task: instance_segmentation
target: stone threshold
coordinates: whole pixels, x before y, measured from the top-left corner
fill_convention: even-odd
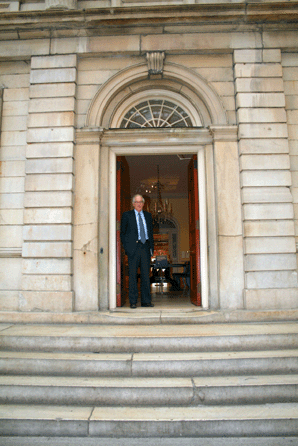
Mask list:
[[[83,324],[106,325],[145,325],[168,324],[195,324],[218,323],[273,322],[298,321],[298,309],[282,310],[263,310],[257,311],[247,310],[219,311],[205,310],[198,308],[189,310],[176,308],[174,309],[139,308],[134,310],[127,308],[120,308],[113,311],[98,311],[63,313],[41,312],[22,312],[4,311],[0,312],[0,323],[47,324]]]
[[[213,437],[203,438],[187,437],[155,438],[157,437],[149,438],[129,438],[121,436],[116,438],[100,437],[100,446],[129,446],[220,446],[280,446],[282,440],[282,446],[294,446],[297,441],[297,437],[284,437],[279,436],[275,437],[270,436],[262,437],[232,437],[228,436],[222,437]],[[66,436],[68,437],[35,437],[29,436],[23,437],[16,436],[12,437],[1,437],[4,446],[82,446],[82,437]],[[83,442],[84,446],[99,446],[99,439],[96,437],[85,437]]]

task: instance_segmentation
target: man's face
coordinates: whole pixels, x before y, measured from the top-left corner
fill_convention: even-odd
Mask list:
[[[139,212],[143,209],[144,203],[142,197],[139,195],[137,195],[134,200],[133,205],[134,209],[138,212]]]

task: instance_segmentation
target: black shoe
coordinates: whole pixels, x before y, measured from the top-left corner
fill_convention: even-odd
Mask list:
[[[130,308],[134,309],[138,307],[137,306],[136,304],[130,304]]]
[[[141,304],[142,307],[154,307],[154,304],[153,303],[150,303],[146,304]]]

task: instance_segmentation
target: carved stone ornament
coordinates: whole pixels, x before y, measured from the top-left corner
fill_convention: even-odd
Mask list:
[[[146,57],[148,65],[148,73],[151,74],[157,75],[158,74],[162,74],[163,72],[163,68],[165,56],[165,52],[146,52]]]
[[[45,8],[48,9],[76,9],[77,7],[77,0],[45,0]]]

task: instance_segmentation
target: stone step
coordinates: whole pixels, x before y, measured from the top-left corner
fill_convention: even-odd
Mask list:
[[[222,438],[267,436],[283,438],[298,437],[298,323],[255,323],[251,324],[149,325],[91,325],[0,325],[0,404],[0,440],[9,437],[67,437],[92,439],[141,438],[140,445],[145,446],[144,439],[153,440],[171,438],[188,439],[214,437]]]
[[[194,438],[180,437],[178,438],[158,438],[154,437],[140,438],[129,438],[129,441],[126,437],[116,438],[109,438],[105,437],[100,439],[100,446],[128,446],[128,441],[130,446],[282,446],[297,446],[298,441],[297,437],[274,436],[258,437],[220,437]],[[30,436],[22,437],[17,436],[9,437],[0,437],[0,445],[7,446],[83,446],[99,446],[99,441],[97,437],[85,437],[82,443],[82,437],[34,437]]]
[[[279,402],[298,402],[298,375],[264,375],[258,376],[206,377],[182,378],[112,378],[84,377],[0,376],[0,403],[19,404],[87,405],[128,406],[165,406],[176,405],[195,406],[200,405],[255,404]]]
[[[132,311],[129,307],[124,307],[118,308],[112,311],[82,311],[57,313],[34,311],[4,311],[0,313],[0,324],[14,324],[61,324],[67,325],[81,324],[97,326],[102,325],[159,325],[175,324],[184,325],[215,324],[238,323],[253,323],[292,322],[296,322],[298,318],[298,309],[258,310],[236,310],[224,309],[220,311],[215,310],[207,310],[194,306],[187,308],[180,308],[160,307],[156,305],[154,308],[146,308],[138,307],[136,311]]]
[[[71,325],[67,326],[59,325],[0,325],[0,350],[45,351],[72,351],[110,353],[169,352],[193,352],[261,350],[298,348],[298,323],[286,323],[232,324],[170,325],[105,325],[101,326],[87,325]]]
[[[237,437],[249,436],[253,437],[264,436],[298,436],[298,403],[280,403],[276,404],[256,405],[180,407],[157,407],[153,408],[133,407],[95,407],[27,405],[0,405],[0,429],[2,436],[44,436],[49,437],[62,436],[85,437],[139,437],[143,438],[150,437],[166,438],[173,437],[224,437],[228,436]]]
[[[292,349],[290,350],[255,351],[180,353],[138,353],[134,354],[122,353],[103,353],[25,352],[12,352],[8,351],[0,352],[0,374],[21,375],[88,376],[104,376],[175,377],[218,376],[228,375],[281,374],[298,373],[298,350]]]

